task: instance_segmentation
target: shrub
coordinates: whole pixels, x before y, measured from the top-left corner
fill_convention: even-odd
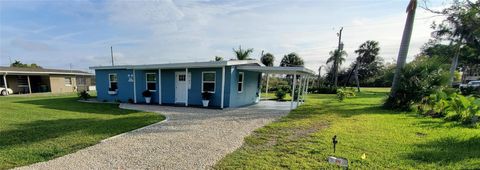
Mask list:
[[[326,87],[325,86],[318,88],[319,87],[315,87],[309,88],[309,91],[313,93],[320,94],[336,94],[337,90],[337,88],[331,87]]]
[[[340,102],[343,102],[345,98],[350,97],[351,97],[355,96],[355,92],[354,89],[348,88],[350,89],[344,88],[340,88],[339,90],[338,88],[336,95],[337,93],[337,97]]]
[[[448,90],[438,91],[425,98],[419,106],[418,112],[434,117],[446,117],[446,120],[459,121],[465,124],[475,124],[478,120],[478,116],[480,113],[480,99],[477,99],[471,96],[464,96]]]
[[[210,100],[212,96],[212,93],[208,92],[207,93],[206,91],[202,93],[202,100]]]
[[[393,109],[408,110],[416,103],[419,103],[424,97],[428,96],[434,92],[447,86],[449,79],[448,65],[445,65],[441,59],[437,58],[429,58],[419,57],[411,63],[409,63],[402,69],[399,81],[399,87],[396,96],[389,96],[384,104],[385,107]]]
[[[480,87],[462,87],[464,88],[460,88],[461,93],[464,95],[472,95],[478,97],[480,97]]]
[[[91,98],[90,94],[86,91],[82,91],[78,93],[79,98],[83,100],[89,100],[87,99]]]
[[[142,92],[142,95],[145,97],[151,97],[152,95],[152,93],[148,90],[146,90]]]
[[[475,124],[478,120],[478,115],[480,115],[480,99],[475,99],[475,97],[470,96],[466,97],[462,95],[454,94],[451,98],[450,102],[448,102],[448,108],[446,109],[447,113],[447,119],[460,121],[465,124]]]
[[[281,90],[277,90],[275,93],[276,99],[279,100],[283,100],[285,97],[287,93],[285,91]]]

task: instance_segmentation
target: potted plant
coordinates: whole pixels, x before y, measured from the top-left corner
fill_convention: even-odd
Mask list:
[[[146,91],[143,91],[142,95],[143,95],[147,104],[150,104],[151,100],[152,93],[148,90],[144,90]]]
[[[212,95],[212,93],[207,92],[203,92],[202,95],[202,103],[204,107],[208,107],[210,99],[211,99]]]
[[[113,95],[117,94],[117,89],[109,88],[108,93],[108,94]]]

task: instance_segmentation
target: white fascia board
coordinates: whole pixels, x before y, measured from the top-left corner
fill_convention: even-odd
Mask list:
[[[43,72],[25,71],[0,71],[0,74],[5,74],[24,75],[84,75],[84,76],[88,75],[90,76],[94,74],[89,73],[77,73],[59,72]]]
[[[94,66],[89,68],[92,69],[99,70],[106,69],[173,69],[194,68],[200,68],[219,67],[236,65],[255,64],[259,65],[260,66],[264,66],[259,61],[255,60],[230,60],[228,61],[219,61],[203,62],[199,62],[177,63],[160,64],[138,65],[130,65],[108,66]]]
[[[309,74],[313,75],[316,73],[311,70],[304,67],[271,67],[253,66],[238,66],[237,68],[241,70],[255,71],[268,73],[287,74],[294,74],[292,73],[301,74]]]

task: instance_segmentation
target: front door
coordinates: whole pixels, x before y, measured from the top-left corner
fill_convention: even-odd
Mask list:
[[[175,103],[185,103],[186,101],[186,77],[185,72],[176,72],[175,75]]]

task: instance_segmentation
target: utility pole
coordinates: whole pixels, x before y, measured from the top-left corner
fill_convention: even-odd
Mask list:
[[[343,43],[341,41],[342,34],[343,28],[342,26],[339,32],[340,33],[337,33],[338,38],[339,36],[338,43],[337,55],[340,55],[340,53],[343,49]],[[334,85],[335,89],[337,87],[338,77],[338,63],[337,59],[335,60],[334,61]],[[336,56],[339,57],[341,56]]]
[[[113,67],[114,65],[114,61],[113,50],[113,46],[111,46],[111,61]]]
[[[319,74],[318,75],[318,89],[320,89],[321,85],[321,70],[323,66],[321,65],[318,70]]]
[[[70,72],[72,72],[72,64],[71,63],[69,64]]]

